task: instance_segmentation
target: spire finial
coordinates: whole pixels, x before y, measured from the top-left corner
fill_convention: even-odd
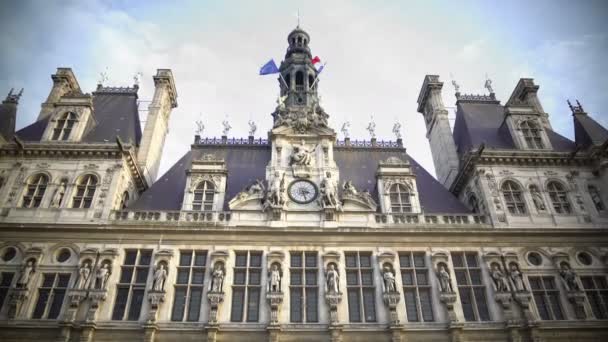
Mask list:
[[[297,14],[297,28],[301,27],[300,26],[300,11],[298,7]]]
[[[568,99],[567,102],[571,111],[572,111],[572,114],[584,114],[586,113],[583,108],[583,107],[579,101],[577,99],[576,101],[576,105],[572,105],[572,104]]]
[[[23,93],[23,89],[22,87],[19,93],[12,93],[14,92],[14,88],[11,88],[4,102],[6,102],[18,104],[19,100]]]
[[[108,73],[108,68],[107,66],[103,72],[100,72],[99,77],[98,84],[101,85],[102,85],[109,80]]]

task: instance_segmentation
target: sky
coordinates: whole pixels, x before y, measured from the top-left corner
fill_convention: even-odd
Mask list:
[[[50,76],[59,67],[72,67],[84,92],[93,92],[102,72],[107,72],[109,80],[103,85],[132,86],[135,73],[142,73],[139,93],[142,127],[145,123],[147,106],[154,90],[152,78],[158,68],[172,68],[178,93],[178,107],[172,111],[160,172],[166,170],[188,150],[194,138],[195,121],[201,119],[205,125],[203,136],[221,136],[223,120],[228,120],[233,127],[228,136],[247,137],[249,119],[257,123],[257,136],[265,137],[272,124],[271,113],[276,105],[278,82],[274,76],[258,76],[259,68],[271,58],[281,62],[285,54],[288,34],[297,24],[299,10],[300,26],[311,35],[311,52],[327,63],[318,83],[323,107],[330,116],[330,124],[338,133],[344,121],[351,122],[351,139],[370,139],[366,128],[373,115],[379,140],[394,140],[393,124],[400,121],[405,146],[409,154],[430,171],[435,172],[422,116],[417,110],[417,97],[425,74],[437,74],[444,82],[443,97],[446,107],[453,107],[455,102],[452,78],[460,84],[462,93],[487,93],[483,86],[486,76],[492,79],[497,98],[505,104],[520,77],[531,77],[540,87],[539,96],[556,132],[573,139],[572,117],[565,100],[580,100],[586,111],[608,128],[608,6],[607,1],[466,1],[340,1],[118,1],[98,0],[76,1],[6,1],[0,2],[0,44],[2,51],[0,62],[0,98],[12,88],[25,88],[18,110],[17,129],[35,121],[52,85]]]

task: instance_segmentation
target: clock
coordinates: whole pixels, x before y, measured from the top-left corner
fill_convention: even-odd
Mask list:
[[[291,200],[297,203],[302,204],[306,204],[310,203],[316,199],[318,195],[318,189],[316,185],[312,182],[308,180],[296,180],[291,183],[288,188],[288,194]]]

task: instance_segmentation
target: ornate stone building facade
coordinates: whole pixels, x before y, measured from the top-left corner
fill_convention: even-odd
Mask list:
[[[53,86],[36,122],[15,132],[14,124],[20,93],[11,92],[0,108],[0,340],[5,341],[43,340],[54,341],[492,341],[608,341],[608,196],[608,131],[591,118],[579,104],[571,105],[576,141],[572,141],[554,132],[537,96],[539,87],[530,79],[521,79],[504,106],[495,96],[488,81],[489,95],[466,95],[456,91],[457,113],[453,133],[441,95],[443,83],[434,75],[425,76],[418,100],[418,110],[425,118],[438,181],[408,155],[399,138],[396,142],[338,140],[318,97],[318,72],[312,62],[308,34],[298,27],[288,35],[288,49],[280,68],[280,94],[268,139],[254,138],[255,126],[247,139],[228,138],[229,125],[220,139],[196,136],[190,150],[163,175],[156,177],[172,108],[177,106],[177,90],[170,70],[160,68],[154,77],[155,91],[143,132],[139,124],[137,88],[98,87],[92,94],[83,93],[71,69],[61,68],[52,76]]]

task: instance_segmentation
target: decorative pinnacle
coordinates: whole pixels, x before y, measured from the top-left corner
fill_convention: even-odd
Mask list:
[[[576,105],[572,105],[570,101],[568,99],[567,102],[573,114],[581,114],[585,113],[583,107],[577,99],[576,101]]]
[[[13,94],[14,88],[11,88],[4,102],[6,102],[18,104],[18,102],[20,98],[23,93],[23,87],[19,92],[19,93]]]

